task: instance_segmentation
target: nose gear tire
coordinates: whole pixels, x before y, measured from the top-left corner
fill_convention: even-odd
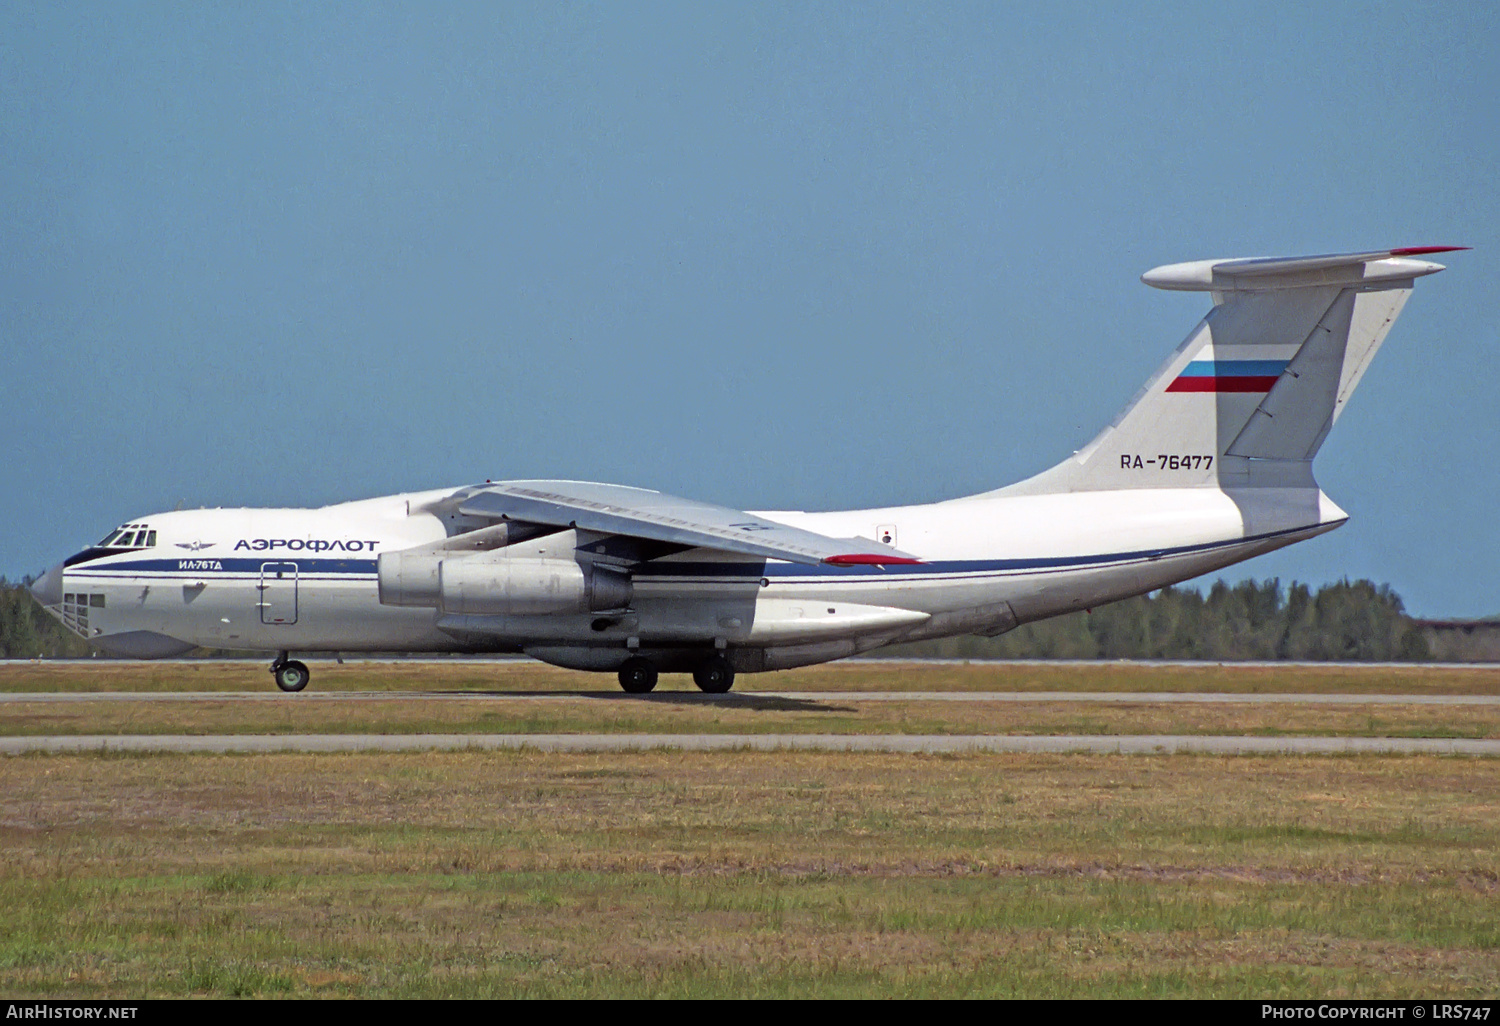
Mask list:
[[[294,660],[290,660],[280,664],[274,671],[275,680],[278,686],[282,691],[290,693],[300,692],[306,687],[310,679],[310,672],[304,663]]]

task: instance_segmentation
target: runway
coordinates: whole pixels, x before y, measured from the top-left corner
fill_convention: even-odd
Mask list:
[[[1500,706],[1500,695],[1166,692],[1010,692],[988,691],[752,691],[714,695],[691,691],[667,691],[635,696],[622,691],[438,692],[357,691],[284,693],[267,690],[248,692],[28,692],[0,693],[0,703],[148,702],[224,702],[465,701],[488,702],[527,701],[605,701],[728,704],[749,704],[770,699],[803,702],[950,702],[1146,704],[1248,704]]]
[[[532,733],[380,734],[76,735],[0,737],[0,754],[84,752],[205,753],[456,751],[532,750],[545,752],[708,751],[802,751],[931,754],[957,753],[1232,754],[1239,755],[1424,754],[1500,757],[1500,739],[1194,735],[948,735],[767,733],[745,734],[589,733],[549,734]],[[560,703],[621,702],[667,705],[773,708],[779,703],[847,705],[891,702],[1144,705],[1500,706],[1500,695],[1165,692],[865,691],[754,691],[712,695],[694,691],[667,691],[635,696],[621,691],[439,692],[363,691],[284,693],[258,690],[219,692],[56,692],[0,693],[0,706],[33,703],[314,703]]]
[[[1183,735],[1015,735],[721,734],[419,734],[415,735],[323,734],[319,735],[200,735],[37,736],[0,738],[0,754],[120,752],[155,753],[313,753],[529,750],[543,752],[597,753],[657,750],[704,751],[799,751],[921,754],[1016,753],[1279,755],[1425,754],[1500,757],[1500,740],[1417,738],[1267,737]]]
[[[1500,669],[1498,662],[1400,662],[1325,660],[1194,660],[1118,659],[995,659],[973,658],[856,657],[839,660],[837,666],[918,667],[938,666],[1107,668],[1125,666],[1157,668],[1284,669],[1432,669],[1447,670]],[[535,660],[520,655],[472,656],[346,656],[342,658],[309,655],[302,660],[311,666],[350,665],[454,665],[473,666],[515,664],[540,666]],[[264,668],[271,658],[269,652],[263,657],[219,658],[169,658],[150,661],[152,665],[235,665]],[[129,660],[89,658],[0,658],[0,665],[95,666],[118,664]]]

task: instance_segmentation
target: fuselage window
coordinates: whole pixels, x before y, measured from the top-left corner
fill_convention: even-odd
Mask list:
[[[157,532],[155,530],[147,532],[146,537],[145,546],[149,548],[156,546],[156,536]]]

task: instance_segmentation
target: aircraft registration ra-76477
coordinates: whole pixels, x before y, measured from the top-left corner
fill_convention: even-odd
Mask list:
[[[512,652],[578,670],[615,672],[627,692],[650,692],[662,672],[689,672],[703,691],[726,692],[736,675],[828,662],[895,643],[962,634],[997,635],[1024,623],[1148,592],[1329,531],[1347,518],[1314,481],[1312,461],[1419,278],[1444,268],[1420,257],[1460,247],[1416,247],[1354,254],[1198,261],[1155,268],[1142,281],[1157,288],[1210,292],[1214,306],[1111,425],[1082,450],[1034,477],[994,491],[929,504],[843,512],[747,512],[632,487],[553,480],[508,481],[396,495],[311,509],[218,509],[161,513],[134,519],[47,572],[31,589],[40,603],[107,653],[144,658],[170,657],[198,646],[276,652],[271,671],[282,690],[301,690],[310,674],[290,653],[361,651]]]

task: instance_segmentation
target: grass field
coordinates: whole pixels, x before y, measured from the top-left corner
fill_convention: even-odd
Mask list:
[[[961,691],[1194,691],[1240,693],[1312,692],[1500,695],[1500,667],[1350,666],[1237,666],[1233,663],[1161,666],[1126,663],[1075,665],[1003,664],[927,664],[892,661],[835,664],[737,678],[735,692],[879,690]],[[313,661],[311,691],[568,692],[620,693],[613,675],[562,670],[529,661],[498,660],[490,662],[353,662]],[[95,663],[0,662],[0,692],[95,691],[275,691],[264,662],[213,662],[151,663],[101,660]],[[663,675],[657,693],[697,692],[687,675]]]
[[[859,702],[850,691],[1157,691],[1393,693],[1490,695],[1500,690],[1500,670],[1492,668],[1371,668],[1094,665],[1090,666],[863,664],[826,666],[779,674],[741,677],[734,700],[707,701],[685,678],[664,677],[664,688],[647,699],[624,695],[607,675],[575,674],[532,662],[320,664],[312,694],[371,693],[376,697],[329,702],[276,694],[267,674],[256,664],[228,663],[58,665],[17,663],[0,666],[0,690],[11,692],[260,692],[275,701],[132,702],[128,701],[7,703],[0,715],[0,735],[383,733],[599,733],[1158,734],[1500,738],[1500,706],[1189,705],[1142,702],[1116,705],[1047,703]],[[754,697],[773,683],[778,691],[841,692],[826,699]],[[441,693],[445,700],[401,702],[402,693]],[[503,703],[484,699],[485,694],[505,694]]]
[[[309,756],[40,755],[0,758],[0,991],[18,996],[980,996],[1493,997],[1500,988],[1500,777],[1492,760],[1424,757],[1049,756],[639,752],[603,755],[462,752]],[[1242,721],[1253,707],[999,707],[986,703],[827,703],[833,710],[602,701],[413,703],[303,702],[192,703],[116,704],[122,715],[206,717],[181,729],[250,729],[255,716],[387,717],[390,730],[430,729],[406,716],[457,717],[431,729],[526,729],[532,714],[563,717],[562,730],[624,729],[612,716],[666,717],[674,730],[714,730],[713,715],[817,719],[820,730],[1046,730],[1050,716],[1120,716],[1099,728],[1131,733],[1153,717],[1180,716],[1183,730],[1365,732],[1373,714],[1416,732],[1495,729],[1482,708],[1276,706],[1280,725]],[[786,690],[891,689],[1184,690],[1492,693],[1494,671],[1242,672],[1214,667],[871,667],[867,664],[742,680]],[[232,690],[270,687],[261,667],[212,665],[40,667],[0,667],[4,690]],[[421,667],[316,666],[314,688],[542,691],[600,687],[601,679],[514,664]],[[6,732],[40,729],[31,715],[113,716],[105,703],[0,706]]]
[[[1192,706],[1143,702],[1117,705],[1032,702],[1020,703],[771,699],[730,701],[684,696],[685,701],[645,700],[613,694],[599,698],[555,699],[408,701],[350,699],[346,701],[194,701],[7,702],[0,709],[0,736],[192,734],[365,734],[706,733],[710,734],[1119,735],[1136,734],[1500,738],[1500,707],[1247,705]]]

